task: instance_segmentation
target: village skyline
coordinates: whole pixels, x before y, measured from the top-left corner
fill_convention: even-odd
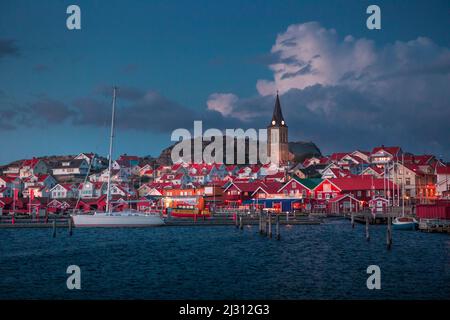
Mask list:
[[[366,25],[368,1],[352,2],[343,7],[339,1],[330,1],[325,5],[313,2],[281,2],[261,1],[259,6],[234,0],[225,4],[198,1],[193,3],[151,1],[137,5],[112,0],[107,8],[90,1],[79,1],[83,24],[80,30],[68,30],[65,25],[68,2],[38,3],[31,1],[4,2],[0,14],[0,130],[3,137],[0,142],[0,163],[52,154],[77,154],[84,150],[106,155],[111,101],[111,86],[118,85],[117,154],[123,153],[158,156],[160,151],[170,145],[170,132],[178,128],[191,129],[193,121],[201,119],[207,128],[265,128],[278,89],[290,127],[290,141],[313,141],[325,155],[344,150],[369,150],[375,145],[401,145],[404,149],[417,154],[432,154],[445,159],[450,157],[449,129],[446,122],[450,115],[448,84],[450,59],[447,10],[448,2],[435,0],[432,7],[417,1],[406,3],[379,1],[383,19],[381,30],[369,30]]]

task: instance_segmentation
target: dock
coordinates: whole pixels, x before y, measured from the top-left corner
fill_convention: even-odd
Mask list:
[[[422,219],[419,223],[419,230],[423,232],[436,233],[446,233],[450,234],[450,221],[448,220],[434,219]]]
[[[259,225],[259,217],[256,213],[236,212],[232,213],[228,212],[226,213],[218,213],[214,214],[210,217],[203,217],[199,215],[194,218],[167,218],[163,227],[182,226],[234,226],[236,223],[235,214],[242,218],[242,225]],[[0,217],[0,228],[53,228],[54,220],[57,228],[69,228],[69,216],[58,216],[56,215],[47,219],[43,218],[38,219],[27,217],[16,217],[13,224],[12,217]],[[296,216],[287,213],[279,214],[279,225],[317,225],[323,222],[322,218],[305,216]]]

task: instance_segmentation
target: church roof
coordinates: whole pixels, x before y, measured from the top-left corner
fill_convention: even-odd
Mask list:
[[[277,92],[275,105],[271,122],[271,126],[275,125],[276,126],[287,126],[284,120],[281,108],[278,92]],[[273,124],[274,122],[275,120],[275,124]]]

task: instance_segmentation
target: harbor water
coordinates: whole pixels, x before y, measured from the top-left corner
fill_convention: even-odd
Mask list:
[[[370,225],[370,242],[365,241],[365,225],[356,225],[354,230],[346,220],[327,220],[323,225],[281,226],[281,240],[269,239],[258,234],[258,226],[244,226],[244,231],[229,226],[136,228],[74,229],[70,238],[67,229],[58,229],[56,237],[52,238],[52,230],[46,228],[0,229],[0,299],[450,299],[450,237],[445,234],[432,234],[409,231],[394,231],[392,250],[386,250],[386,226]],[[368,265],[378,265],[381,270],[381,290],[369,290],[366,285]],[[81,268],[81,290],[68,290],[66,269],[72,264]]]

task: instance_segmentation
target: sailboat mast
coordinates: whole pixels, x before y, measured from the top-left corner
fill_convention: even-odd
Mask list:
[[[111,184],[111,180],[112,158],[113,147],[114,129],[115,112],[116,92],[116,87],[113,87],[113,94],[112,107],[111,128],[110,136],[109,155],[108,175],[107,194],[106,211],[110,214],[112,210],[111,205],[111,189],[110,191]]]

